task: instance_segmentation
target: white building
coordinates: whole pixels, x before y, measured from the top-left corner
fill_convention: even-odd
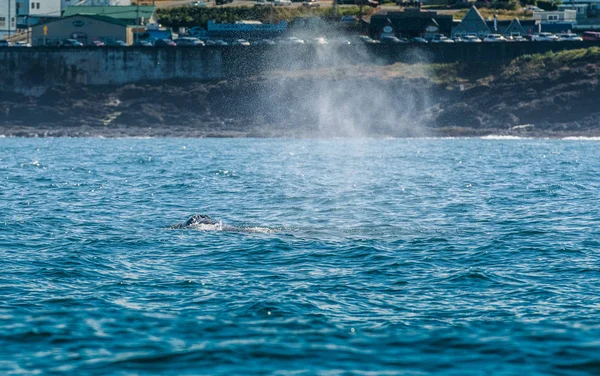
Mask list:
[[[0,40],[10,35],[15,34],[16,30],[16,0],[0,0]]]
[[[68,6],[80,5],[85,6],[131,6],[131,0],[62,0],[63,6],[63,10]]]
[[[61,17],[61,0],[16,0],[18,12],[17,13],[18,16],[43,17]]]
[[[61,2],[63,0],[16,0],[17,14],[17,26],[21,28],[29,26],[35,25],[41,22],[45,22],[54,18],[58,18],[62,15]]]
[[[533,15],[534,20],[538,23],[543,22],[541,23],[562,22],[571,22],[576,23],[577,19],[577,14],[576,10],[572,10],[566,9],[568,10],[554,11],[550,11],[534,12]]]

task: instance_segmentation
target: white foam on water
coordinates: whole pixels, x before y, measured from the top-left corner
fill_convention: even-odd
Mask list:
[[[577,136],[570,136],[572,137],[567,137],[561,138],[561,140],[576,141],[600,141],[600,137],[595,137]]]
[[[484,136],[480,137],[480,139],[485,140],[529,140],[533,138],[529,137],[525,137],[508,135],[507,135],[486,135],[488,136]]]

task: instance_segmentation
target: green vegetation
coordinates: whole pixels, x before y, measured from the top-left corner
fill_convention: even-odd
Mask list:
[[[500,9],[484,8],[478,8],[479,12],[481,13],[484,18],[493,18],[496,14],[500,20],[511,20],[515,18],[526,19],[531,19],[533,15],[533,11],[515,10]],[[454,13],[454,20],[462,20],[466,14],[468,10],[466,9]]]
[[[503,69],[502,76],[506,78],[512,78],[517,77],[521,79],[545,76],[551,72],[569,68],[578,63],[583,63],[587,62],[597,64],[600,54],[600,47],[592,47],[585,49],[568,50],[559,52],[549,52],[544,54],[526,55],[513,60],[510,64]]]
[[[263,6],[255,7],[236,7],[216,8],[184,7],[161,9],[156,10],[159,23],[165,26],[174,28],[199,26],[206,27],[208,21],[213,20],[218,23],[232,23],[243,20],[257,20],[266,23],[277,23],[284,20],[288,22],[300,17],[318,16],[327,18],[334,16],[334,10],[330,7],[315,8],[299,7],[283,7]],[[358,6],[351,6],[349,7],[338,7],[337,12],[338,16],[350,15],[354,16],[358,16],[360,12]],[[373,12],[373,8],[363,7],[363,14],[367,15]]]
[[[362,65],[290,71],[273,71],[265,73],[265,78],[282,78],[343,79],[423,79],[452,88],[462,85],[466,89],[476,86],[487,86],[494,82],[499,80],[511,82],[517,80],[525,81],[542,77],[549,77],[558,72],[597,63],[600,59],[600,47],[590,48],[521,56],[507,65],[501,64],[471,64],[459,63],[437,64],[416,64],[398,63],[387,65]]]

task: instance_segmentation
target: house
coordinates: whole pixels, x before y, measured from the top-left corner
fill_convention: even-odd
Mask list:
[[[110,43],[117,40],[121,40],[129,44],[133,44],[133,26],[121,20],[111,17],[95,15],[74,15],[72,16],[64,17],[42,24],[36,25],[31,28],[32,38],[32,43],[34,46],[57,45],[62,41],[66,39],[75,39],[87,46],[96,40]]]
[[[434,34],[439,34],[450,35],[454,23],[452,15],[441,15],[436,12],[430,11],[422,11],[417,8],[409,8],[402,12],[397,12],[379,13],[372,16],[369,25],[369,34],[376,39],[380,39],[382,33],[404,37],[427,37]]]
[[[562,4],[558,6],[558,11],[573,10],[576,12],[576,18],[578,21],[582,19],[584,19],[588,17],[588,8],[591,6],[588,4],[580,4],[570,3],[568,4]]]
[[[568,9],[567,10],[557,11],[552,11],[534,12],[533,17],[538,25],[539,31],[544,32],[559,33],[573,30],[577,24],[577,11]]]
[[[495,34],[500,34],[506,37],[522,36],[529,35],[533,34],[539,30],[534,20],[519,20],[517,17],[512,20],[500,20],[486,21],[486,23],[491,32]]]
[[[472,6],[469,10],[465,16],[460,22],[452,31],[452,37],[462,37],[468,35],[474,35],[478,37],[484,37],[484,36],[492,33],[492,31],[486,22],[484,18],[475,6]]]
[[[63,0],[63,2],[69,3],[68,6],[72,5],[77,6],[131,6],[131,0]],[[65,5],[64,9],[68,8]]]
[[[54,18],[59,18],[61,15],[61,0],[16,0],[17,4],[17,26],[20,28],[28,28],[29,26],[50,21]]]
[[[63,17],[70,17],[76,15],[90,15],[115,18],[116,19],[130,25],[145,25],[156,22],[154,15],[156,7],[154,6],[74,6],[70,6],[64,10]]]
[[[537,11],[533,13],[533,19],[539,23],[558,22],[571,22],[575,23],[577,20],[577,13],[575,10],[567,9],[566,10],[552,11],[545,11],[537,12]]]
[[[16,14],[17,16],[16,0],[0,0],[0,39],[7,37],[16,33]]]

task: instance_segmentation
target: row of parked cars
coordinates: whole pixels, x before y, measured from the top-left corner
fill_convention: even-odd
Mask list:
[[[554,34],[543,32],[538,34],[524,36],[514,36],[508,37],[498,34],[489,34],[483,37],[479,37],[474,35],[468,35],[457,37],[452,39],[440,34],[436,35],[429,39],[421,38],[414,38],[410,39],[400,38],[393,36],[385,36],[381,38],[380,43],[391,44],[414,43],[480,43],[515,42],[538,41],[581,41],[584,39],[577,34],[571,33]],[[370,43],[378,43],[377,41],[373,41]]]
[[[0,48],[5,47],[31,47],[31,44],[30,44],[26,42],[20,42],[22,41],[12,43],[12,42],[5,40],[0,40]]]

